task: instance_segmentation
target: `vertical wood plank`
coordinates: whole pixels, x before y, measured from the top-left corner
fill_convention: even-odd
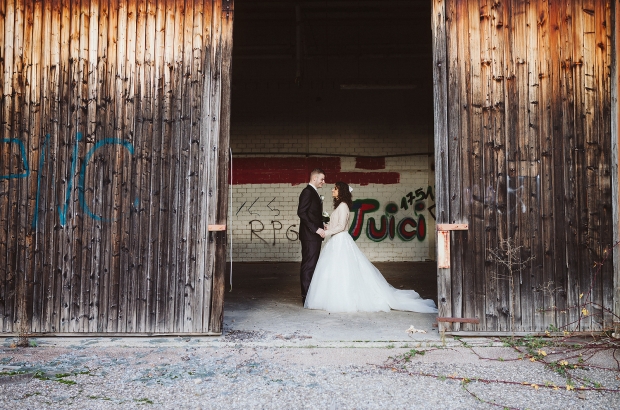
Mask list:
[[[461,95],[460,91],[462,71],[460,64],[464,63],[460,57],[464,54],[459,54],[463,42],[458,31],[463,20],[459,18],[457,10],[459,2],[449,1],[446,5],[446,21],[445,25],[446,37],[446,53],[448,90],[447,101],[447,111],[455,113],[461,111]],[[460,115],[453,115],[448,118],[447,134],[448,141],[447,145],[449,150],[448,156],[451,160],[450,166],[448,170],[450,189],[454,192],[463,192],[461,177],[461,150],[465,141],[461,136],[461,124],[466,121],[466,111]],[[451,292],[452,316],[461,318],[463,314],[463,275],[464,266],[462,262],[465,243],[463,233],[451,233],[452,238],[451,255]],[[462,195],[449,195],[449,220],[453,223],[465,222],[461,209]],[[443,325],[444,329],[460,330],[460,323],[447,323]]]
[[[522,170],[521,163],[524,159],[525,155],[522,136],[527,134],[527,129],[524,125],[527,121],[526,113],[527,101],[527,78],[526,13],[526,4],[516,0],[511,6],[511,58],[511,78],[507,100],[513,102],[508,110],[512,113],[507,131],[508,135],[507,147],[508,167],[508,214],[509,226],[508,230],[509,238],[516,246],[525,246],[523,231],[526,224],[523,220],[524,206],[524,200]],[[522,304],[522,272],[517,269],[512,278],[513,288],[511,289],[513,310],[513,316],[510,320],[514,323],[511,330],[516,331],[523,329]]]
[[[113,193],[111,199],[110,208],[111,212],[110,225],[112,232],[113,261],[112,268],[112,286],[116,310],[114,331],[126,332],[127,318],[127,300],[128,296],[127,277],[123,264],[125,260],[125,219],[123,214],[124,178],[125,150],[118,146],[110,147],[112,159],[111,176]],[[128,44],[130,35],[127,30],[128,26],[128,2],[119,0],[118,7],[116,62],[116,73],[115,84],[116,88],[115,109],[117,114],[115,118],[115,127],[113,135],[118,141],[124,141],[128,126],[126,113],[129,97],[129,79],[126,75],[126,71],[129,64],[128,57]]]
[[[44,332],[49,331],[49,325],[51,321],[49,305],[49,292],[53,275],[51,265],[52,245],[49,240],[52,231],[46,223],[47,215],[47,206],[51,201],[47,194],[48,188],[52,183],[52,169],[49,158],[51,130],[52,108],[52,101],[55,85],[53,79],[55,70],[51,63],[51,51],[55,38],[52,34],[52,2],[43,2],[42,7],[42,37],[48,40],[42,43],[41,56],[41,114],[42,118],[40,146],[36,163],[37,169],[36,194],[34,213],[30,222],[30,226],[35,236],[35,247],[37,262],[34,268],[39,270],[40,278],[39,291],[34,293],[33,297],[38,298],[40,321],[38,327],[32,329],[36,332]]]
[[[157,49],[156,44],[157,28],[156,24],[158,5],[156,1],[149,1],[147,9],[146,36],[145,49],[145,65],[146,71],[145,76],[146,88],[148,95],[147,115],[149,119],[147,129],[151,136],[149,144],[149,165],[145,167],[144,182],[148,187],[141,196],[143,201],[148,201],[143,207],[150,217],[150,223],[147,223],[147,239],[146,260],[147,278],[146,323],[145,327],[153,331],[157,330],[158,272],[158,243],[157,239],[159,214],[159,195],[157,175],[157,169],[160,159],[160,141],[158,104],[159,98],[158,78],[156,76]]]
[[[5,38],[4,94],[4,116],[3,120],[4,128],[4,139],[11,139],[15,137],[17,126],[14,122],[14,114],[17,97],[14,85],[15,69],[16,61],[21,50],[18,49],[16,41],[18,27],[16,13],[18,6],[18,0],[12,1],[8,0],[6,9]],[[6,246],[6,275],[4,285],[4,331],[9,332],[14,330],[13,326],[15,313],[15,277],[17,269],[16,262],[16,250],[14,241],[11,239],[15,237],[14,225],[15,217],[14,212],[17,208],[14,182],[11,178],[3,181],[7,202],[3,204],[6,211],[6,218],[3,222],[6,227],[6,235],[4,239]],[[11,146],[7,145],[4,163],[7,164],[6,171],[8,175],[13,166],[19,167],[12,154]]]
[[[169,17],[171,4],[167,1],[158,3],[158,25],[157,32],[162,34],[155,40],[159,46],[158,77],[161,90],[161,104],[158,108],[161,116],[161,158],[159,174],[160,197],[158,234],[158,238],[163,238],[167,236],[169,227],[168,223],[169,219],[168,214],[170,210],[168,200],[170,196],[169,186],[170,176],[170,96],[170,73],[168,68],[171,63],[166,44],[167,37],[165,31]],[[159,253],[159,261],[157,331],[162,331],[170,325],[168,314],[170,303],[168,291],[169,287],[169,274],[168,243],[160,240]]]
[[[209,215],[209,189],[208,185],[211,171],[210,156],[211,151],[210,146],[211,137],[210,133],[211,121],[211,79],[213,67],[211,57],[215,48],[215,41],[216,37],[212,23],[213,19],[213,6],[211,0],[204,0],[202,20],[203,30],[202,55],[201,59],[203,63],[202,72],[202,90],[200,116],[200,141],[199,146],[200,164],[199,185],[200,189],[198,199],[200,204],[199,213],[200,217],[198,239],[196,246],[196,268],[202,284],[202,301],[198,309],[202,310],[198,317],[202,318],[201,329],[208,330],[210,325],[211,299],[211,292],[213,281],[212,261],[214,256],[213,247],[209,240],[208,233]]]
[[[181,85],[181,91],[180,134],[181,138],[180,143],[181,147],[180,154],[181,160],[179,180],[179,237],[177,242],[179,247],[178,256],[178,270],[183,281],[182,291],[180,295],[178,314],[182,324],[180,331],[185,332],[191,332],[193,328],[192,306],[196,303],[195,296],[195,279],[190,259],[192,242],[190,228],[191,207],[190,186],[194,178],[191,171],[193,140],[191,122],[193,106],[193,92],[192,85],[193,77],[192,68],[194,8],[193,0],[185,3],[182,25],[182,31],[183,47],[180,64],[181,72],[176,75],[182,74]]]
[[[561,3],[562,17],[561,33],[562,77],[561,93],[563,102],[562,111],[562,131],[567,137],[562,148],[563,153],[564,173],[563,183],[565,191],[564,195],[566,199],[564,203],[564,221],[566,244],[565,252],[566,262],[566,278],[565,297],[566,309],[559,312],[567,319],[563,320],[567,325],[572,324],[578,319],[578,311],[575,307],[579,301],[578,272],[579,267],[578,238],[577,203],[577,180],[575,160],[573,156],[576,150],[575,93],[575,82],[573,38],[573,7],[569,4]]]
[[[6,181],[8,194],[7,239],[7,265],[8,269],[6,282],[5,301],[6,306],[5,317],[10,325],[10,330],[18,331],[19,327],[17,323],[19,311],[17,306],[21,283],[19,269],[19,254],[17,225],[19,205],[18,181],[14,178],[10,178]],[[23,52],[22,42],[23,38],[23,4],[18,1],[14,4],[12,34],[14,36],[12,52],[13,53],[11,71],[9,75],[9,91],[12,95],[10,103],[10,110],[6,116],[9,127],[8,137],[13,140],[17,140],[20,136],[21,100],[19,75],[23,66],[21,56]],[[13,173],[17,170],[23,169],[23,160],[16,142],[10,142],[7,162],[9,173]]]
[[[555,325],[561,329],[567,324],[566,301],[567,277],[568,273],[566,260],[567,254],[567,225],[565,219],[565,203],[568,199],[565,195],[565,168],[563,119],[565,115],[563,111],[564,80],[565,66],[562,46],[564,37],[563,32],[564,11],[561,1],[552,0],[549,4],[549,22],[551,62],[550,81],[552,85],[551,92],[551,104],[553,177],[553,219],[554,223],[553,240],[553,250],[554,289],[550,301],[550,308],[554,311]]]
[[[218,198],[218,169],[221,165],[218,161],[219,140],[221,120],[219,117],[221,108],[222,80],[222,4],[221,0],[215,0],[212,4],[212,14],[211,31],[212,29],[210,63],[211,71],[209,80],[211,84],[209,88],[209,118],[208,122],[209,132],[209,138],[207,147],[208,165],[206,190],[207,200],[207,224],[216,224],[216,218]],[[207,259],[209,276],[211,280],[210,316],[203,319],[209,321],[208,330],[216,333],[221,326],[220,318],[215,310],[215,304],[219,303],[216,299],[216,286],[218,263],[216,236],[209,232],[209,236]]]
[[[153,134],[154,138],[153,145],[153,154],[151,171],[151,207],[153,214],[151,229],[149,236],[153,238],[153,254],[152,258],[154,279],[154,296],[151,315],[152,325],[157,332],[163,330],[165,322],[166,290],[166,271],[163,267],[162,242],[154,238],[160,238],[160,227],[163,222],[165,207],[162,189],[162,174],[164,166],[164,154],[163,127],[164,123],[163,112],[164,93],[163,82],[164,35],[165,19],[165,5],[161,0],[151,5],[156,8],[153,20],[154,28],[153,50],[154,59],[152,68],[154,97],[153,106]]]
[[[449,223],[449,194],[450,190],[448,169],[449,151],[447,138],[448,134],[448,115],[447,111],[448,97],[448,88],[447,68],[449,63],[447,59],[446,22],[446,4],[444,0],[433,0],[431,22],[433,33],[433,70],[434,120],[435,126],[434,133],[436,190],[435,194],[436,212],[436,223]],[[438,315],[447,317],[452,315],[451,274],[450,269],[438,269]],[[446,330],[441,323],[439,331]]]
[[[521,163],[527,167],[523,174],[527,175],[526,194],[527,219],[530,223],[522,227],[527,232],[525,251],[522,260],[533,258],[525,268],[523,278],[522,301],[529,302],[523,311],[527,313],[528,317],[526,326],[531,329],[542,330],[543,326],[542,321],[543,317],[541,310],[544,304],[542,289],[542,264],[543,260],[541,235],[542,231],[541,208],[541,137],[540,133],[541,119],[541,104],[544,104],[539,93],[543,74],[540,70],[539,56],[541,49],[544,45],[538,43],[538,32],[546,21],[546,16],[538,16],[536,4],[530,4],[527,8],[527,72],[528,76],[527,101],[527,122],[524,126],[526,130],[524,145],[527,153],[526,162]]]
[[[72,97],[72,85],[75,81],[74,75],[75,64],[70,61],[70,56],[74,55],[71,49],[75,45],[71,38],[73,20],[70,5],[64,4],[60,7],[62,11],[61,22],[61,54],[60,60],[63,67],[62,89],[60,99],[59,131],[58,154],[60,160],[58,164],[58,182],[56,186],[56,196],[58,203],[56,207],[58,234],[56,240],[58,246],[56,256],[56,263],[58,267],[59,279],[58,296],[60,321],[58,331],[65,332],[70,331],[71,319],[71,271],[69,263],[71,256],[69,229],[66,217],[71,216],[70,203],[66,198],[72,194],[69,185],[71,178],[71,158],[74,157],[73,149],[75,145],[75,127],[71,125],[73,121],[71,108],[73,104]]]
[[[583,109],[582,113],[584,138],[583,143],[584,160],[583,169],[583,186],[586,193],[584,204],[585,240],[582,244],[589,250],[588,254],[584,254],[584,268],[581,282],[584,290],[587,294],[585,302],[596,302],[599,306],[602,301],[601,295],[602,287],[594,281],[594,262],[601,261],[601,238],[599,229],[601,212],[599,194],[600,181],[599,176],[599,158],[603,155],[596,130],[596,100],[603,97],[604,90],[598,87],[596,75],[596,37],[595,16],[595,0],[584,0],[581,13],[583,17],[583,62],[582,66],[583,74]],[[601,326],[595,322],[589,308],[590,313],[585,319],[584,328],[600,330]]]
[[[479,1],[473,1],[469,6],[469,42],[471,63],[470,72],[471,83],[470,120],[471,163],[472,181],[472,219],[469,226],[469,233],[475,238],[472,249],[474,261],[473,267],[474,277],[474,317],[480,318],[480,328],[486,328],[485,272],[485,253],[486,245],[485,241],[484,206],[484,150],[482,113],[484,101],[482,86],[482,64]]]
[[[188,255],[188,271],[191,278],[194,298],[191,305],[186,305],[185,314],[192,317],[191,328],[187,331],[198,332],[203,331],[202,324],[203,305],[205,304],[203,284],[205,280],[204,271],[199,270],[199,257],[204,251],[199,247],[202,243],[200,227],[203,219],[200,210],[200,193],[202,189],[203,173],[201,169],[203,155],[201,149],[201,124],[204,99],[202,97],[202,86],[205,81],[205,68],[204,60],[209,54],[205,49],[205,39],[208,39],[208,33],[209,27],[204,26],[204,17],[203,0],[195,0],[194,3],[191,60],[191,139],[191,158],[189,194],[190,200],[190,231],[188,245],[189,250]]]
[[[481,131],[482,177],[480,181],[483,206],[483,235],[484,239],[483,258],[484,268],[480,279],[484,281],[485,303],[484,310],[486,318],[486,329],[499,331],[499,318],[497,268],[497,264],[491,262],[487,255],[489,247],[497,243],[497,217],[495,207],[496,170],[495,157],[495,133],[496,120],[493,89],[493,74],[494,54],[493,41],[494,31],[492,27],[493,21],[493,3],[485,0],[481,0],[479,8],[481,73],[480,77],[481,95],[481,120],[482,126]]]
[[[79,67],[79,82],[76,86],[78,106],[77,132],[82,133],[83,137],[82,142],[76,142],[79,146],[78,150],[81,161],[77,161],[77,173],[74,177],[76,189],[72,198],[75,205],[74,212],[77,228],[73,230],[75,245],[75,256],[77,260],[74,269],[80,279],[80,283],[73,291],[76,296],[77,308],[77,316],[75,326],[75,332],[84,332],[88,330],[91,313],[90,304],[91,273],[90,273],[92,253],[91,241],[92,235],[92,221],[79,205],[79,200],[83,186],[81,186],[82,162],[91,143],[92,139],[89,111],[91,103],[90,94],[90,79],[91,75],[90,54],[90,44],[91,30],[97,30],[97,21],[93,27],[91,21],[91,0],[83,0],[79,13],[79,52],[77,56]]]
[[[80,196],[81,212],[85,214],[85,231],[89,236],[85,238],[87,245],[88,253],[85,257],[86,273],[89,277],[88,282],[89,287],[85,291],[89,293],[85,301],[89,304],[88,314],[88,321],[84,328],[84,332],[96,332],[100,327],[100,313],[102,274],[101,242],[102,238],[102,225],[87,213],[91,212],[95,215],[101,215],[101,210],[98,205],[100,201],[94,202],[101,190],[100,186],[101,180],[96,178],[97,173],[94,164],[86,161],[85,156],[82,160],[80,175]],[[106,37],[108,32],[107,15],[107,1],[91,1],[90,8],[90,31],[88,41],[88,88],[87,93],[89,102],[87,110],[86,138],[84,144],[84,151],[86,156],[95,149],[95,145],[99,136],[105,135],[104,121],[105,115],[105,87],[100,85],[106,80]]]
[[[508,38],[506,6],[502,3],[496,3],[492,5],[491,14],[490,29],[492,33],[491,54],[491,104],[492,122],[490,128],[492,133],[489,144],[492,148],[490,159],[495,168],[492,176],[493,184],[487,184],[491,194],[491,202],[489,206],[495,214],[495,238],[489,244],[489,249],[508,237],[507,222],[506,147],[507,110],[506,91],[506,60],[505,49]],[[500,280],[499,275],[506,275],[506,270],[495,263],[494,270],[495,276],[488,278],[493,282],[496,289],[497,330],[507,332],[510,327],[510,316],[509,285],[506,280]]]
[[[80,237],[82,225],[81,215],[78,214],[78,205],[74,199],[77,198],[77,172],[79,163],[81,142],[83,138],[82,121],[82,95],[83,73],[80,47],[81,43],[82,5],[88,0],[78,0],[71,5],[70,16],[69,51],[70,76],[67,124],[68,158],[69,165],[66,171],[66,189],[60,211],[66,244],[64,252],[64,269],[66,273],[64,306],[67,319],[65,326],[67,332],[79,332],[81,310],[80,312],[82,274],[81,267]]]
[[[580,247],[589,245],[588,234],[588,207],[586,158],[586,142],[585,138],[587,122],[585,116],[587,92],[584,87],[586,83],[584,65],[590,62],[585,60],[584,33],[584,2],[580,0],[574,0],[572,4],[573,8],[572,14],[573,30],[572,42],[574,93],[574,107],[575,139],[572,151],[573,163],[575,167],[576,188],[576,214],[575,221],[577,230],[576,245],[573,251],[577,252],[577,296],[582,295],[586,296],[590,287],[589,274],[591,267],[588,261],[588,255],[582,251]],[[581,316],[580,308],[575,313],[578,324],[577,330],[583,330],[590,320]],[[578,304],[582,305],[583,299],[577,297]]]
[[[554,5],[555,1],[539,2],[537,16],[538,21],[539,67],[539,102],[538,106],[540,114],[539,138],[540,142],[541,202],[541,245],[538,256],[541,269],[540,288],[539,291],[542,305],[534,307],[539,310],[540,329],[544,330],[550,325],[556,326],[556,318],[555,311],[556,307],[555,294],[556,283],[555,272],[556,245],[555,236],[556,216],[555,212],[554,167],[555,157],[553,137],[554,133],[553,126],[558,102],[554,97],[554,82],[558,79],[554,74],[558,68],[557,61],[557,44],[556,29],[558,16],[551,14],[557,12]]]
[[[146,142],[151,134],[148,130],[148,119],[150,102],[145,82],[145,62],[146,26],[148,2],[139,2],[136,6],[136,19],[135,66],[134,80],[135,88],[135,127],[134,144],[135,150],[132,162],[134,169],[131,175],[131,191],[130,198],[135,198],[131,208],[130,218],[131,222],[130,230],[130,268],[133,274],[129,281],[134,281],[134,290],[132,296],[135,300],[131,318],[133,325],[132,329],[136,332],[146,332],[146,312],[147,290],[149,276],[147,264],[145,260],[146,249],[148,245],[148,231],[144,231],[149,218],[145,218],[144,201],[142,201],[144,189],[143,185],[145,168],[148,164],[148,146]]]
[[[165,165],[162,177],[162,198],[165,204],[166,213],[161,226],[160,238],[168,237],[175,238],[176,219],[175,210],[177,200],[176,193],[176,175],[178,164],[178,157],[176,152],[175,125],[174,65],[175,45],[175,0],[167,0],[165,14],[164,63],[164,104],[163,108],[164,128],[162,150]],[[174,257],[175,253],[174,240],[166,240],[163,247],[162,267],[166,270],[165,293],[165,325],[167,329],[175,329],[175,300],[177,280],[177,272]]]
[[[612,213],[611,170],[611,123],[606,114],[611,108],[611,77],[610,40],[612,36],[611,7],[610,2],[604,1],[596,1],[594,13],[595,21],[595,40],[594,49],[596,56],[594,68],[597,93],[594,121],[596,134],[598,142],[599,154],[594,160],[598,179],[598,201],[596,205],[599,214],[597,230],[599,238],[597,263],[607,259],[614,241],[612,233],[609,228],[613,223]],[[611,261],[607,260],[600,268],[600,274],[597,275],[598,266],[593,269],[594,280],[598,295],[594,302],[602,306],[613,307],[613,294],[609,284],[613,284],[613,266]],[[598,308],[593,310],[594,320],[598,329],[611,329],[613,320],[612,316],[606,309],[598,314]]]
[[[33,124],[33,111],[36,107],[32,103],[33,82],[36,75],[32,65],[33,41],[33,2],[22,2],[16,21],[22,27],[19,32],[21,37],[18,47],[20,51],[18,55],[16,76],[17,82],[15,90],[18,95],[18,114],[16,123],[18,127],[15,137],[19,139],[23,145],[25,150],[22,160],[32,164],[32,148],[33,141],[31,131]],[[26,229],[30,200],[30,195],[28,183],[29,178],[19,178],[15,180],[18,197],[15,234],[16,234],[17,259],[16,282],[16,315],[19,325],[19,330],[31,331],[32,308],[33,309],[31,296],[33,289],[32,254],[30,251],[32,243],[32,235]]]
[[[462,189],[461,202],[463,223],[473,221],[472,197],[474,180],[472,175],[471,158],[472,146],[470,138],[471,132],[471,117],[472,109],[470,88],[471,84],[471,66],[472,62],[469,45],[469,2],[458,2],[457,9],[458,28],[457,36],[459,40],[460,71],[458,75],[461,77],[459,92],[460,105],[459,110],[460,127],[458,131],[461,139],[460,168]],[[455,258],[461,251],[463,256],[463,299],[462,317],[475,317],[476,313],[475,306],[476,301],[474,285],[475,281],[475,265],[473,253],[473,249],[475,238],[471,231],[461,233],[452,232],[453,238],[463,238],[463,249],[454,252]],[[452,324],[453,327],[459,326],[466,330],[472,331],[480,329],[477,324]],[[455,163],[451,156],[449,164]],[[455,173],[460,172],[456,169]]]
[[[185,281],[185,274],[180,263],[182,256],[182,249],[184,245],[181,238],[181,223],[184,212],[181,201],[184,194],[183,175],[183,140],[188,137],[182,134],[182,112],[184,96],[183,83],[183,24],[185,11],[184,2],[175,2],[173,11],[174,17],[172,42],[173,46],[171,58],[174,69],[171,78],[172,101],[171,112],[172,123],[171,136],[171,152],[172,156],[171,179],[171,203],[170,224],[172,235],[169,241],[170,257],[170,268],[173,273],[171,277],[171,287],[170,292],[172,299],[170,307],[172,329],[176,332],[182,331],[184,325],[183,320]]]
[[[122,303],[124,314],[121,324],[124,328],[123,332],[135,332],[137,287],[138,281],[136,263],[138,256],[131,251],[133,243],[139,243],[139,239],[132,236],[132,227],[138,216],[134,211],[136,158],[134,148],[136,144],[136,130],[139,113],[136,109],[136,69],[136,47],[137,13],[136,2],[126,2],[126,44],[124,62],[123,96],[125,101],[123,115],[123,131],[119,140],[132,145],[119,147],[120,155],[120,165],[118,169],[120,176],[120,201],[117,205],[119,209],[119,219],[121,234],[121,256],[120,261],[122,286],[125,290]],[[131,152],[125,147],[132,147]]]
[[[111,30],[110,23],[110,6],[108,0],[98,2],[98,34],[95,40],[91,35],[92,40],[97,42],[96,49],[96,68],[97,72],[96,99],[96,112],[95,134],[92,138],[93,141],[87,141],[88,152],[95,148],[89,145],[105,136],[110,129],[111,89],[110,82],[112,77],[110,61],[114,61],[114,56],[110,54],[109,42],[113,41],[115,37],[110,37]],[[89,331],[100,332],[107,330],[108,320],[108,287],[110,283],[109,258],[109,243],[105,240],[109,237],[109,229],[105,229],[105,225],[100,219],[93,223],[93,246],[92,259],[93,263],[91,287],[91,301],[92,307],[91,314],[93,318],[90,322]],[[103,161],[94,156],[91,163],[85,164],[85,180],[89,187],[83,187],[85,191],[83,201],[93,215],[103,216],[105,168]]]
[[[43,58],[44,54],[42,36],[44,28],[43,11],[43,5],[41,1],[35,1],[32,5],[31,16],[32,22],[31,55],[29,71],[30,93],[29,101],[30,109],[30,123],[26,131],[29,142],[28,152],[31,176],[26,182],[26,187],[28,194],[27,212],[25,216],[23,229],[25,230],[27,251],[28,288],[27,295],[29,307],[29,312],[31,316],[30,331],[40,331],[41,327],[42,293],[42,257],[44,253],[36,251],[38,244],[36,230],[32,228],[30,222],[37,211],[37,181],[42,170],[38,159],[45,143],[45,134],[43,128],[42,110],[44,109],[43,92]]]
[[[612,30],[610,50],[611,52],[611,158],[612,198],[613,240],[615,246],[620,240],[620,167],[617,165],[620,160],[619,144],[620,126],[620,111],[618,105],[618,99],[619,95],[618,82],[619,76],[618,57],[620,53],[620,8],[616,2],[611,2],[612,6],[611,11],[611,20],[610,29]],[[614,246],[612,260],[613,262],[613,313],[616,318],[620,317],[620,247]],[[620,321],[615,320],[614,329],[616,333],[620,331]]]
[[[613,92],[611,80],[613,63],[611,42],[613,37],[612,2],[602,2],[597,2],[596,19],[596,27],[597,77],[599,85],[600,98],[597,99],[598,105],[598,117],[597,121],[602,154],[599,160],[599,173],[601,180],[599,197],[603,203],[598,206],[602,213],[598,229],[601,231],[601,245],[602,253],[601,258],[607,260],[602,268],[601,276],[598,280],[602,293],[602,298],[601,302],[603,306],[611,306],[613,311],[614,298],[613,293],[613,277],[614,267],[610,252],[616,239],[609,227],[614,223],[612,205],[615,194],[612,190],[612,171],[613,166],[611,142],[612,138],[611,122],[606,113],[611,113]],[[610,311],[604,310],[602,316],[602,327],[609,330],[613,325],[613,316]]]
[[[50,274],[49,286],[46,292],[48,311],[47,316],[48,328],[51,332],[60,330],[61,313],[60,309],[62,272],[59,266],[59,260],[62,244],[58,240],[60,233],[57,216],[57,186],[61,178],[62,173],[60,163],[65,160],[60,157],[61,123],[61,116],[63,104],[62,98],[64,94],[65,72],[66,67],[61,63],[61,48],[63,44],[62,25],[64,14],[61,1],[52,1],[52,23],[51,50],[50,54],[52,67],[54,67],[51,78],[51,101],[49,153],[49,167],[51,175],[51,182],[46,190],[49,201],[47,205],[44,223],[48,230],[50,240],[49,259],[49,270]]]
[[[118,304],[118,285],[114,271],[114,260],[113,256],[116,251],[114,241],[115,236],[111,225],[102,228],[102,246],[101,251],[103,279],[100,283],[100,304],[99,315],[100,319],[98,325],[102,332],[117,331]],[[106,100],[105,127],[107,136],[113,137],[117,126],[116,118],[118,114],[116,99],[117,93],[118,37],[118,0],[110,0],[107,6],[108,23],[107,46],[107,59],[105,89],[104,93]],[[115,164],[108,155],[102,156],[98,163],[99,169],[97,177],[107,182],[100,185],[102,219],[111,220],[113,216],[111,209],[112,205],[108,199],[112,197],[113,179],[112,171]]]
[[[215,224],[226,224],[228,209],[228,190],[229,148],[231,93],[233,32],[234,9],[232,0],[230,0],[228,9],[221,10],[221,85],[219,121],[220,127],[218,138],[219,142],[217,149],[218,154],[217,183],[217,204],[215,219]],[[226,263],[226,250],[227,246],[226,237],[222,236],[218,242],[216,239],[216,256],[213,280],[213,291],[210,329],[216,333],[222,333],[223,318]]]
[[[13,56],[14,7],[12,0],[0,1],[1,13],[0,26],[4,41],[1,51],[3,57],[0,61],[3,96],[2,100],[0,130],[2,139],[7,139],[11,137],[10,119],[12,94],[11,89],[11,79]],[[8,191],[9,183],[8,179],[2,179],[0,183],[0,256],[6,263],[0,265],[0,330],[4,332],[12,331],[12,322],[9,318],[10,307],[7,298],[8,289],[7,284],[10,275],[9,258],[9,221],[8,217],[9,209],[9,202]],[[4,175],[9,175],[10,149],[9,144],[3,143],[0,147],[0,172]]]

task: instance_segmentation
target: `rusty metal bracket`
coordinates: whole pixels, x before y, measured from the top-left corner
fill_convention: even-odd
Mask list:
[[[437,224],[437,258],[438,268],[442,269],[446,269],[450,268],[450,232],[460,230],[468,230],[468,224]]]
[[[436,228],[438,232],[439,231],[445,231],[464,230],[468,230],[468,224],[437,224]]]

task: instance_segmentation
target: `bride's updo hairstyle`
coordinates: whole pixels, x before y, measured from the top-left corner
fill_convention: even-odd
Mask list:
[[[338,191],[338,196],[333,198],[334,209],[338,207],[342,202],[346,203],[350,211],[352,207],[352,195],[349,187],[347,183],[341,181],[337,181],[335,185]]]

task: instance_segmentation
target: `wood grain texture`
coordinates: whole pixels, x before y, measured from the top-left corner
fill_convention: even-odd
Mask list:
[[[223,10],[221,0],[74,1],[0,0],[0,82],[3,90],[0,133],[0,330],[13,333],[21,322],[31,331],[76,333],[221,332],[225,266],[225,231],[209,232],[209,225],[226,225],[232,33],[234,9]],[[617,4],[600,0],[510,2],[435,0],[432,8],[437,223],[470,225],[468,230],[452,232],[451,268],[438,270],[440,314],[447,317],[480,317],[480,324],[453,324],[452,330],[489,331],[542,331],[550,325],[580,330],[599,330],[611,326],[612,316],[605,309],[619,310],[617,250],[611,263],[601,264],[618,234],[617,199]],[[507,272],[490,261],[489,249],[506,238],[521,246],[521,259],[534,258],[516,274],[514,288],[499,277]]]
[[[446,11],[446,2],[442,0],[433,0],[432,7],[431,25],[433,32],[433,70],[434,110],[435,128],[434,133],[435,151],[436,195],[435,200],[437,208],[436,223],[449,223],[449,184],[448,171],[449,151],[447,138],[448,134],[448,82],[447,69],[448,65],[447,54]],[[450,269],[438,268],[438,303],[439,315],[445,317],[452,317],[451,273]],[[443,331],[451,329],[440,322],[438,330]]]
[[[469,72],[473,60],[467,57],[469,53],[469,42],[460,41],[457,48],[459,55],[459,62],[460,72],[454,75],[460,78],[458,92],[460,103],[459,109],[460,115],[457,131],[459,135],[459,142],[462,152],[467,154],[459,158],[460,170],[451,171],[455,174],[455,179],[460,179],[461,193],[459,200],[461,220],[453,218],[453,222],[468,222],[473,221],[471,202],[472,198],[472,171],[470,159],[472,145],[470,139],[463,136],[470,134],[471,118],[471,104],[469,88],[471,82],[469,76],[464,74]],[[462,282],[461,317],[470,317],[474,315],[474,281],[470,279],[475,276],[472,250],[476,239],[471,232],[461,235],[455,235],[454,252],[454,260],[461,254],[462,262],[455,261],[455,270],[460,263],[462,273],[452,277]],[[469,28],[468,7],[467,2],[458,2],[457,11],[457,38],[468,35]],[[476,330],[478,326],[454,324],[453,329]],[[456,157],[450,161],[457,161]],[[458,282],[453,280],[454,285]],[[451,117],[450,122],[454,121]]]
[[[448,89],[453,91],[448,93],[447,110],[457,112],[461,110],[461,80],[458,67],[464,62],[459,57],[459,42],[455,41],[461,34],[460,30],[463,20],[458,18],[459,10],[456,2],[448,2],[446,6],[446,37],[453,41],[447,41]],[[464,235],[453,235],[453,247],[450,243],[450,252],[454,254],[451,261],[447,261],[451,266],[450,273],[451,279],[450,283],[451,293],[452,315],[460,318],[463,314],[463,254],[465,250]],[[461,116],[453,116],[448,126],[448,136],[449,158],[456,163],[448,170],[450,189],[454,192],[462,192],[462,184],[460,176],[461,171],[461,158],[459,154],[464,145],[460,136]],[[449,222],[463,221],[461,196],[450,195]],[[454,225],[448,224],[436,224],[437,231],[443,230]],[[453,323],[452,330],[460,330],[460,323]],[[437,245],[438,255],[437,259],[439,265],[441,248]],[[438,231],[437,242],[441,241],[443,237]]]
[[[221,332],[223,280],[218,281],[216,300],[212,300],[213,276],[222,277],[221,263],[216,265],[215,246],[207,243],[208,209],[213,223],[226,226],[229,116],[230,92],[232,36],[232,10],[222,18],[221,1],[140,0],[77,0],[73,2],[33,0],[0,0],[0,83],[2,87],[0,168],[0,329],[5,333],[25,331],[58,334],[133,334],[166,333],[209,334],[209,325]],[[211,183],[213,202],[208,207],[204,201],[207,183]],[[223,149],[223,154],[211,150],[211,145]],[[218,317],[208,317],[215,305]],[[207,271],[207,263],[221,274]],[[226,263],[223,250],[216,256]]]
[[[612,8],[608,2],[596,0],[548,1],[521,2],[516,0],[503,3],[470,0],[446,2],[445,45],[434,55],[448,55],[448,71],[445,78],[435,79],[435,105],[449,107],[446,120],[436,116],[436,130],[442,135],[436,143],[436,169],[440,170],[442,147],[450,146],[448,166],[437,173],[437,191],[446,184],[450,201],[437,203],[438,215],[448,211],[451,223],[469,223],[465,239],[457,239],[456,232],[452,234],[452,303],[463,307],[452,309],[452,317],[480,317],[481,324],[474,329],[465,324],[453,329],[496,331],[543,331],[551,326],[574,330],[599,330],[610,326],[614,266],[608,263],[600,265],[614,238],[607,227],[618,222],[611,214],[613,164],[611,107],[613,95],[610,41],[613,37]],[[512,261],[513,283],[510,287],[510,270],[495,262],[490,252],[504,240],[511,240],[518,252]],[[437,85],[446,79],[450,85],[445,96]],[[443,270],[438,268],[439,298],[442,294]]]
[[[620,27],[618,23],[620,20],[620,8],[616,2],[612,2],[610,17],[611,22],[610,26],[611,36],[610,52],[611,62],[611,141],[611,165],[613,229],[612,227],[614,245],[612,257],[613,271],[613,301],[614,305],[613,309],[613,313],[616,319],[613,325],[616,332],[620,331],[620,323],[617,319],[620,315],[620,249],[617,245],[620,239],[620,169],[617,165],[620,160],[620,147],[619,142],[620,128],[619,91],[618,87],[620,71],[618,69],[618,58],[620,51]]]

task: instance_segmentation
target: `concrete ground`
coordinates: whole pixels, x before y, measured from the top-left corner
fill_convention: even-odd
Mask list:
[[[227,290],[225,294],[224,334],[236,333],[245,334],[254,333],[255,337],[279,335],[291,338],[303,338],[316,343],[363,342],[395,342],[417,340],[439,341],[438,328],[432,326],[437,315],[395,311],[372,313],[331,313],[323,311],[304,309],[301,303],[299,277],[299,263],[235,263],[233,267],[232,290],[227,277]],[[392,263],[374,263],[391,285],[401,289],[414,289],[424,298],[430,298],[437,301],[436,262],[390,262]],[[406,333],[410,325],[427,333]]]
[[[16,338],[0,338],[0,408],[23,409],[97,409],[140,408],[175,409],[491,409],[499,407],[514,409],[617,409],[620,402],[620,367],[616,353],[620,348],[617,340],[565,340],[476,338],[458,339],[441,337],[432,325],[436,315],[396,312],[361,314],[332,314],[304,309],[301,305],[297,263],[235,264],[232,291],[226,293],[224,334],[219,337],[55,337],[30,339],[30,347],[16,347]],[[435,267],[433,263],[377,263],[378,267],[395,287],[414,288],[424,297],[436,297]],[[407,334],[405,330],[412,326],[428,333]]]

